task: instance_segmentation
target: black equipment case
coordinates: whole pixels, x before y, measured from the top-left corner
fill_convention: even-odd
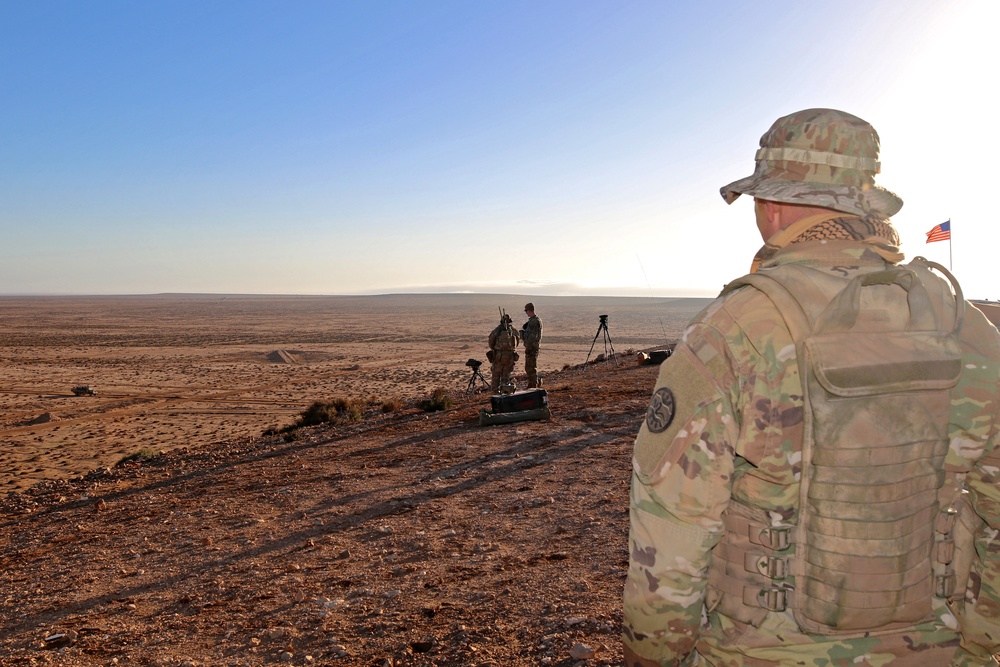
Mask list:
[[[530,389],[516,392],[508,395],[491,395],[491,406],[493,414],[500,413],[516,412],[546,408],[548,403],[546,389]]]

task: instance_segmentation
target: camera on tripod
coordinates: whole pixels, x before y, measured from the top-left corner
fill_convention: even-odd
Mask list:
[[[466,392],[467,394],[477,392],[480,383],[484,389],[489,389],[490,385],[486,382],[485,378],[480,370],[483,362],[470,357],[464,365],[471,368],[471,375],[468,382]]]
[[[603,359],[606,363],[610,358],[617,366],[617,357],[610,336],[608,328],[608,320],[609,316],[606,313],[599,315],[599,325],[585,363],[589,363],[590,358],[597,340],[603,333],[603,337],[605,352],[603,355],[599,355],[599,359]]]

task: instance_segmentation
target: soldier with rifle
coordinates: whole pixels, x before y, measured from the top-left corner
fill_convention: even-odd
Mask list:
[[[501,309],[500,322],[489,335],[489,349],[487,356],[491,364],[491,389],[494,395],[510,387],[510,379],[515,363],[520,358],[515,350],[520,340],[518,334],[512,325],[511,317]]]

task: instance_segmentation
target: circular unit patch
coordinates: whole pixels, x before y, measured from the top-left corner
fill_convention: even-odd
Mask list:
[[[662,433],[670,426],[675,414],[675,401],[674,396],[670,389],[666,387],[660,387],[653,393],[649,407],[646,416],[646,426],[651,433]]]

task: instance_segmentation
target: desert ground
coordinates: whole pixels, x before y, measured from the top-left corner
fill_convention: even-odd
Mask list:
[[[465,364],[470,357],[485,361],[486,337],[499,320],[499,307],[506,310],[520,327],[526,297],[503,295],[399,295],[364,297],[166,295],[127,297],[0,297],[0,368],[0,492],[24,489],[40,481],[78,476],[147,448],[164,451],[183,446],[206,446],[289,424],[312,401],[344,396],[384,399],[426,394],[439,387],[457,391],[465,387],[472,372]],[[680,328],[705,302],[697,299],[535,297],[546,340],[538,362],[541,375],[586,360],[593,345],[593,357],[606,351],[604,335],[597,337],[600,314],[608,314],[610,343],[617,351],[654,347],[677,337]],[[75,396],[71,388],[83,385],[94,388],[95,396]]]
[[[705,300],[532,298],[545,327],[539,364],[551,411],[549,419],[480,427],[479,411],[490,406],[489,392],[468,392],[468,358],[485,359],[485,339],[504,307],[520,326],[525,297],[449,295],[364,297],[151,297],[4,299],[0,341],[4,493],[0,500],[0,665],[207,667],[217,665],[584,667],[620,664],[620,595],[626,567],[627,510],[632,440],[644,415],[658,366],[636,364],[628,351],[668,347]],[[313,401],[358,398],[367,406],[360,420],[295,428],[299,416]],[[441,387],[448,403],[430,412],[419,404]],[[75,397],[70,389],[85,383],[96,395]],[[598,329],[600,314],[608,314],[608,343]]]
[[[627,565],[628,499],[632,441],[644,415],[658,366],[637,364],[627,351],[668,348],[705,300],[533,298],[545,326],[540,362],[551,415],[547,419],[481,427],[478,414],[491,403],[487,392],[467,393],[469,358],[482,358],[498,304],[518,318],[524,297],[451,295],[368,297],[162,297],[3,300],[0,353],[3,365],[3,480],[7,493],[0,496],[0,665],[86,667],[132,665],[163,667],[322,665],[337,667],[601,667],[620,665],[621,592]],[[361,397],[366,407],[356,420],[295,427],[306,405],[340,397]],[[616,359],[603,359],[604,337],[595,340],[599,314],[607,314]],[[421,404],[439,387],[448,399],[431,411]],[[74,397],[71,387],[86,382],[97,395]]]

